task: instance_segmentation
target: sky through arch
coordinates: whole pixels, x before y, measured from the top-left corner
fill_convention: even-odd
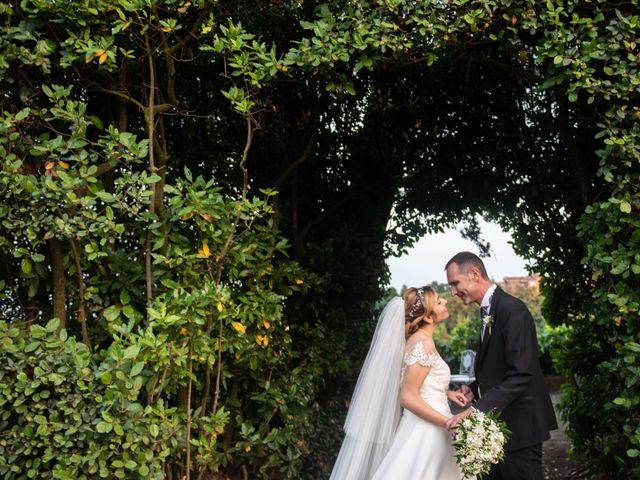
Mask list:
[[[472,242],[463,238],[456,226],[441,233],[428,235],[420,239],[406,254],[399,257],[391,257],[386,260],[391,273],[391,285],[399,291],[403,285],[414,286],[429,284],[434,281],[441,283],[446,283],[446,275],[444,271],[444,264],[457,252],[464,250],[479,253],[477,246]],[[510,244],[511,235],[501,229],[499,225],[480,219],[480,225],[483,239],[491,243],[492,257],[483,258],[490,277],[500,282],[505,276],[515,276],[528,275],[525,260],[517,255]]]

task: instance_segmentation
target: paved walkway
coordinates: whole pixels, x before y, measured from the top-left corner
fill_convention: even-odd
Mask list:
[[[544,476],[545,480],[565,480],[570,473],[577,470],[581,465],[574,460],[570,459],[568,453],[571,447],[571,443],[566,436],[564,430],[564,426],[557,407],[560,397],[560,392],[555,392],[550,395],[555,408],[559,425],[559,429],[551,432],[551,439],[543,444],[543,462]]]

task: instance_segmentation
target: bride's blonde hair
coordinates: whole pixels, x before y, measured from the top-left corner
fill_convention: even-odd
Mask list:
[[[408,338],[426,323],[426,317],[431,315],[436,304],[437,295],[434,289],[430,285],[417,288],[413,287],[407,288],[403,294],[404,305],[405,309],[405,338]]]

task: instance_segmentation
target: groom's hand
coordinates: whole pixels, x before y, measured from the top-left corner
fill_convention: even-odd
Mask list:
[[[467,405],[468,401],[464,394],[460,391],[448,391],[447,394],[448,398],[453,402],[459,406],[463,407]]]
[[[466,397],[468,403],[474,400],[474,395],[472,391],[468,385],[467,385],[462,384],[460,388],[460,392]]]

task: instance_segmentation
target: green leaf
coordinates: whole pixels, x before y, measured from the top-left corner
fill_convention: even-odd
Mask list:
[[[30,342],[29,342],[24,349],[25,353],[29,353],[34,351],[40,346],[41,342],[39,340],[35,340]]]
[[[114,426],[110,423],[104,422],[99,422],[96,426],[96,430],[100,433],[107,433],[111,431],[113,427]]]
[[[15,115],[15,120],[20,122],[26,119],[28,116],[30,112],[30,108],[24,108]]]
[[[103,190],[98,190],[95,194],[98,198],[105,202],[110,203],[114,202],[115,200],[112,194]]]
[[[60,325],[60,319],[58,318],[52,318],[47,324],[45,328],[47,332],[48,332],[52,333],[56,331]]]
[[[631,206],[628,202],[624,201],[623,200],[620,204],[620,211],[622,211],[624,213],[631,213]]]
[[[32,270],[32,264],[31,260],[27,258],[23,258],[21,265],[22,272],[28,275],[31,274]]]
[[[104,125],[101,119],[98,117],[94,115],[90,115],[89,117],[88,115],[89,120],[99,129],[102,130],[104,129]]]
[[[28,293],[28,297],[31,298],[35,297],[37,293],[39,288],[39,284],[38,277],[37,277],[32,279],[32,280],[29,284]]]
[[[112,376],[111,372],[106,371],[108,372],[104,372],[100,377],[101,382],[105,385],[107,385],[111,384],[112,380]]]
[[[142,477],[146,478],[149,474],[150,470],[149,469],[146,465],[142,465],[138,470],[139,475]]]
[[[121,290],[119,295],[120,301],[123,305],[126,305],[130,303],[130,296],[128,291],[126,290]]]
[[[136,313],[135,309],[130,305],[128,304],[123,306],[122,311],[125,316],[130,319],[134,319],[136,314]]]
[[[129,359],[134,358],[139,354],[140,350],[140,346],[136,345],[131,345],[125,350],[124,355],[124,359]]]
[[[137,375],[141,372],[144,367],[144,362],[141,361],[134,364],[130,372],[130,374],[132,377]]]
[[[103,310],[103,315],[107,321],[112,322],[116,320],[120,315],[121,311],[120,307],[116,306],[117,305],[113,305]]]

